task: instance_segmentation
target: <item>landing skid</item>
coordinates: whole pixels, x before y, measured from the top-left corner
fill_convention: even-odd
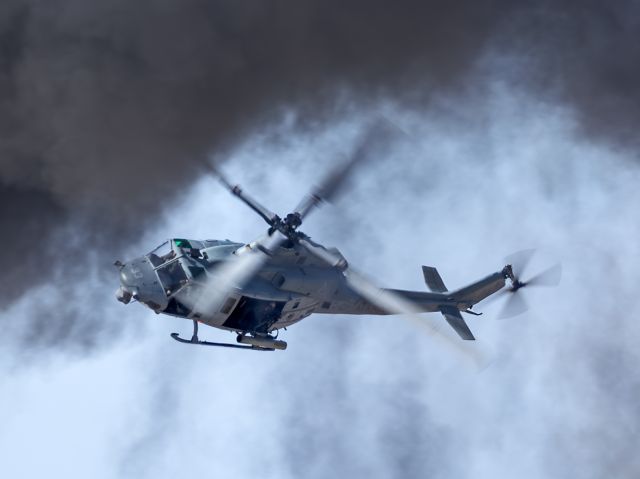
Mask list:
[[[255,345],[244,345],[228,343],[220,343],[204,341],[200,341],[198,337],[198,324],[197,320],[193,320],[193,335],[190,340],[179,337],[179,333],[171,333],[171,337],[177,341],[182,343],[196,345],[211,346],[232,348],[241,349],[249,349],[261,351],[274,351],[274,348],[262,347]]]
[[[198,340],[194,340],[186,339],[179,337],[179,333],[171,333],[171,337],[177,341],[186,344],[196,345],[211,346],[232,348],[243,349],[247,349],[259,351],[274,351],[274,349],[268,348],[263,348],[246,345],[242,345],[230,343],[221,343],[205,341]]]

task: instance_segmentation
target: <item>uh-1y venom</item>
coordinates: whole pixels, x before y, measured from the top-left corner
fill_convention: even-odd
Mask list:
[[[372,154],[372,150],[388,133],[389,127],[378,123],[368,130],[348,162],[328,176],[321,185],[303,199],[294,211],[282,218],[272,212],[214,170],[224,186],[265,220],[269,229],[262,238],[246,244],[223,240],[197,240],[178,238],[171,239],[148,254],[124,263],[117,261],[121,284],[116,294],[118,300],[126,304],[133,300],[144,304],[155,312],[192,320],[194,329],[192,339],[182,339],[176,332],[170,335],[182,343],[263,350],[286,349],[287,343],[277,338],[277,332],[313,314],[376,315],[439,312],[460,337],[466,341],[475,339],[461,313],[477,315],[472,309],[475,304],[498,292],[515,293],[527,285],[554,285],[559,281],[560,265],[555,266],[527,281],[521,281],[515,272],[520,273],[532,255],[531,250],[513,256],[512,261],[500,270],[463,288],[449,292],[435,267],[422,266],[428,292],[378,288],[351,267],[337,249],[324,247],[299,230],[306,216],[322,203],[333,198],[354,166]],[[237,333],[237,344],[202,341],[198,338],[198,323]],[[505,309],[505,316],[518,314],[526,308],[523,299],[513,293]]]

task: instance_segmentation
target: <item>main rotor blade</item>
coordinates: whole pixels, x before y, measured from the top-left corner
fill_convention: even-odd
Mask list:
[[[431,322],[419,314],[424,313],[417,305],[398,294],[378,287],[360,275],[350,269],[345,273],[349,286],[371,303],[390,314],[396,314],[425,330],[441,343],[472,360],[477,367],[482,368],[487,365],[487,359],[479,350],[469,347],[466,343],[443,332]]]
[[[329,202],[335,199],[345,185],[357,165],[385,153],[394,135],[398,134],[401,130],[386,119],[377,119],[369,125],[361,136],[355,149],[347,161],[336,168],[300,202],[294,211],[303,219],[316,207],[320,206],[321,202]]]
[[[551,267],[536,275],[530,279],[525,282],[527,286],[539,286],[552,287],[557,286],[560,282],[562,270],[560,262],[559,263]]]
[[[416,304],[395,292],[380,288],[350,267],[343,272],[347,282],[352,289],[362,297],[388,314],[398,314],[424,329],[444,344],[471,359],[480,368],[484,367],[487,363],[486,357],[479,351],[470,347],[466,344],[444,333],[419,314],[424,312]],[[315,256],[333,266],[340,265],[344,260],[323,247],[300,241],[300,244]]]
[[[184,302],[195,311],[212,314],[218,311],[222,303],[234,289],[242,288],[246,283],[250,281],[269,258],[268,253],[275,250],[285,239],[276,231],[273,235],[267,236],[239,248],[241,253],[228,260],[209,273],[203,287],[195,298]]]
[[[516,277],[521,278],[524,274],[528,265],[536,251],[535,249],[529,249],[516,252],[510,255],[505,258],[506,263],[511,265],[514,273]]]
[[[278,218],[276,214],[271,211],[249,195],[243,191],[239,185],[233,185],[219,170],[212,166],[208,166],[210,170],[229,191],[240,199],[265,220],[265,222],[272,227]]]

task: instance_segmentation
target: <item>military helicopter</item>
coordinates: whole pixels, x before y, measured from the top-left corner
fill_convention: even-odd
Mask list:
[[[334,198],[355,166],[382,149],[393,132],[388,122],[378,121],[368,128],[348,161],[330,173],[324,181],[301,201],[294,211],[283,217],[278,216],[228,180],[220,171],[211,167],[212,172],[230,192],[246,204],[268,224],[265,236],[246,244],[227,240],[199,240],[176,238],[168,240],[149,253],[125,263],[116,260],[121,284],[115,295],[120,302],[127,304],[133,300],[144,304],[155,312],[192,320],[194,333],[190,339],[181,338],[177,332],[170,335],[177,341],[190,344],[269,351],[286,349],[288,343],[278,338],[278,332],[313,314],[373,315],[401,314],[415,316],[424,312],[440,312],[446,321],[463,340],[475,340],[461,313],[480,316],[471,309],[479,302],[500,291],[511,295],[504,316],[522,313],[527,306],[516,293],[526,285],[550,286],[559,283],[560,265],[554,266],[527,281],[521,281],[514,271],[522,271],[534,252],[530,249],[512,257],[510,263],[501,269],[463,288],[449,291],[435,267],[421,267],[429,292],[379,288],[352,268],[338,249],[324,247],[299,230],[303,222],[314,209]],[[237,343],[222,343],[199,340],[198,323],[237,333]]]

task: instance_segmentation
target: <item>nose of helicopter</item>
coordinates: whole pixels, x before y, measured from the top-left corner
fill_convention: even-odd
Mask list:
[[[126,263],[128,264],[124,264],[120,271],[120,279],[121,285],[126,286],[131,286],[135,287],[136,283],[136,277],[131,263]]]
[[[136,296],[139,289],[138,279],[136,275],[140,276],[140,275],[131,263],[127,263],[121,266],[119,275],[120,277],[120,286],[116,293],[117,300],[127,305],[135,294]]]
[[[128,304],[130,301],[133,295],[126,287],[122,286],[120,286],[116,291],[115,296],[116,294],[116,299],[124,304]]]
[[[120,278],[120,286],[116,293],[116,299],[124,304],[128,304],[132,298],[136,299],[157,311],[162,309],[163,305],[166,306],[166,297],[151,264],[146,257],[140,257],[121,265],[119,274]]]

